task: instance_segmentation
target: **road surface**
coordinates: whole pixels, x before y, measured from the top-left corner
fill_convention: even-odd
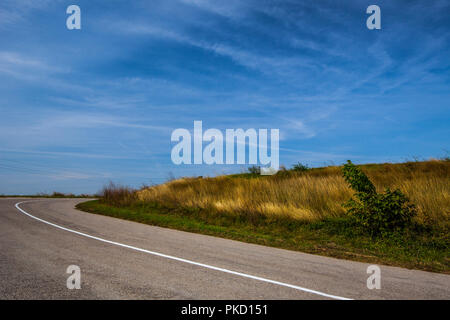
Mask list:
[[[246,243],[141,224],[109,217],[82,212],[74,209],[75,204],[86,200],[80,199],[31,199],[5,198],[0,200],[0,299],[346,299],[450,299],[450,275],[440,274],[385,266],[381,266],[381,289],[367,289],[367,268],[369,264],[342,260]],[[81,271],[81,289],[69,290],[65,284],[69,275],[65,272],[70,265],[79,266]]]

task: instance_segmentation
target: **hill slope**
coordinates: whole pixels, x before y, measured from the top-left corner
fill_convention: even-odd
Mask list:
[[[450,273],[449,245],[450,187],[450,161],[435,161],[393,164],[369,164],[360,166],[381,193],[384,188],[399,189],[417,206],[417,214],[410,228],[375,238],[361,231],[359,226],[341,205],[351,198],[353,193],[342,177],[342,166],[316,168],[298,172],[289,169],[272,176],[261,176],[254,174],[245,174],[204,178],[183,178],[160,185],[135,190],[113,185],[105,187],[101,200],[83,203],[77,206],[82,210],[155,225],[306,252],[361,261]]]

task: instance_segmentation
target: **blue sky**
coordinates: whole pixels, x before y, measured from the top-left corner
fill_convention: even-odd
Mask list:
[[[193,120],[202,120],[204,128],[280,128],[280,163],[289,167],[298,161],[314,166],[344,162],[347,158],[357,162],[395,162],[407,159],[446,156],[449,150],[450,92],[450,2],[445,0],[427,1],[372,1],[229,0],[93,1],[1,0],[0,9],[0,194],[21,194],[58,191],[80,193],[96,192],[110,180],[134,186],[162,182],[171,176],[212,175],[243,171],[243,166],[174,165],[171,161],[171,132],[177,128],[193,129]],[[66,29],[66,9],[71,3],[81,7],[82,30]],[[382,30],[366,29],[366,8],[372,4],[380,5]]]

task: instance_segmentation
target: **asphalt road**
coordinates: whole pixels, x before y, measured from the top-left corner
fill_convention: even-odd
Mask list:
[[[362,299],[450,299],[450,276],[446,275],[385,266],[381,266],[381,289],[367,289],[367,268],[369,264],[335,259],[168,229],[82,212],[74,209],[75,204],[85,200],[77,199],[28,199],[6,198],[0,200],[0,299],[330,299],[339,298]],[[65,284],[69,276],[66,272],[69,265],[78,265],[81,270],[81,289],[69,290]],[[21,211],[14,205],[23,201],[31,201],[20,204]]]

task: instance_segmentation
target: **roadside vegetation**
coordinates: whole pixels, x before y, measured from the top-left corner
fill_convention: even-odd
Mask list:
[[[251,167],[248,173],[210,178],[184,178],[137,190],[112,184],[103,189],[100,200],[81,203],[78,208],[87,211],[150,224],[230,238],[250,242],[323,255],[375,263],[379,263],[439,272],[450,273],[449,241],[450,213],[450,161],[444,159],[418,162],[355,165],[350,162],[342,166],[314,168],[298,163],[291,169],[284,169],[272,176],[259,176],[259,167]]]
[[[70,193],[53,192],[52,194],[41,193],[32,195],[0,195],[0,198],[11,197],[17,197],[36,198],[95,198],[99,197],[98,195],[94,195],[82,194],[77,195]]]

